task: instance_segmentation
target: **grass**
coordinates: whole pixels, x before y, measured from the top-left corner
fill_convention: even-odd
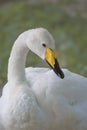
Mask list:
[[[47,28],[52,34],[53,35],[56,42],[56,47],[59,53],[58,56],[61,66],[65,67],[74,72],[87,76],[87,29],[87,18],[81,17],[82,16],[78,15],[79,13],[73,16],[64,11],[63,10],[59,5],[45,4],[29,5],[29,3],[25,2],[11,2],[0,6],[0,84],[1,86],[5,83],[6,79],[7,69],[8,59],[10,54],[11,48],[18,35],[24,31],[30,29],[30,28],[43,27]],[[28,57],[27,62],[27,66],[31,65],[36,66],[41,64],[41,60],[38,59],[38,57],[32,54]]]

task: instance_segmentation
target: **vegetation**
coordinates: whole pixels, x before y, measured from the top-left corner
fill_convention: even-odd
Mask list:
[[[77,12],[73,14],[75,15],[70,15],[70,13],[63,10],[59,4],[31,4],[31,6],[28,2],[24,2],[20,1],[22,2],[11,2],[1,5],[0,6],[0,86],[1,86],[5,83],[6,79],[7,69],[8,59],[10,54],[11,48],[18,35],[24,31],[30,29],[30,28],[43,27],[47,28],[52,34],[53,35],[56,42],[56,47],[58,51],[58,58],[61,66],[67,68],[72,71],[81,74],[85,76],[87,76],[87,28],[87,17],[83,17]],[[45,66],[41,62],[39,58],[31,53],[31,54],[32,55],[27,58],[27,66],[31,66],[30,65],[34,66],[38,65],[38,66],[42,65]]]

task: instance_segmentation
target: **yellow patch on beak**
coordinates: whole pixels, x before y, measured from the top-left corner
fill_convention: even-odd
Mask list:
[[[57,55],[56,51],[51,50],[50,48],[46,48],[46,52],[45,57],[46,61],[54,68],[55,63],[55,59]]]
[[[45,60],[47,61],[47,62],[51,67],[57,75],[58,76],[62,79],[64,78],[64,74],[60,67],[58,62],[56,58],[57,54],[56,51],[51,50],[50,48],[46,48]]]

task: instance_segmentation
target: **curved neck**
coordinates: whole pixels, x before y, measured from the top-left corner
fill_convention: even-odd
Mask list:
[[[29,50],[27,46],[24,42],[24,38],[23,41],[19,38],[15,41],[15,42],[13,46],[9,60],[8,67],[8,81],[10,81],[21,82],[25,80],[25,67],[26,57]]]

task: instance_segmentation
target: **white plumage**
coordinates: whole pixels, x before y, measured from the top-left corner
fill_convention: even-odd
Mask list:
[[[77,74],[75,74],[65,69],[62,69],[63,72],[65,76],[64,79],[60,79],[63,78],[60,74],[56,73],[61,77],[59,77],[55,74],[57,70],[55,72],[51,69],[47,68],[34,68],[30,67],[25,69],[25,62],[27,54],[30,48],[31,52],[32,51],[44,60],[45,58],[46,51],[46,47],[50,47],[53,51],[55,49],[54,40],[51,35],[47,30],[42,28],[37,28],[39,29],[33,29],[25,32],[21,34],[15,42],[13,46],[9,61],[8,68],[8,81],[6,85],[4,86],[1,98],[0,99],[0,130],[87,130],[87,78],[84,77]],[[54,70],[54,66],[50,66],[53,68]]]

